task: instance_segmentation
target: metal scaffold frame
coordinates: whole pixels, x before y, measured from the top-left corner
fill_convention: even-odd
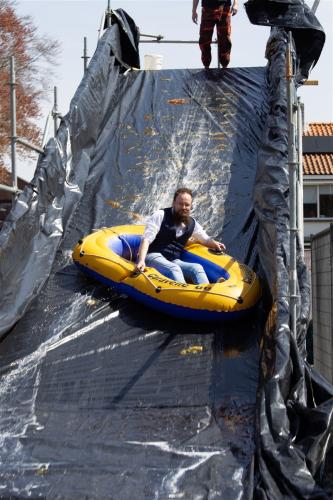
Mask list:
[[[10,79],[9,84],[10,90],[10,127],[11,133],[10,137],[11,149],[11,176],[12,184],[11,186],[0,184],[0,189],[9,192],[13,194],[13,199],[15,199],[16,195],[22,191],[18,188],[17,177],[17,171],[16,167],[17,161],[17,145],[18,143],[31,150],[40,154],[44,152],[43,148],[48,130],[48,118],[45,127],[42,148],[21,137],[17,136],[17,125],[16,102],[16,81],[15,60],[14,56],[9,57]],[[56,111],[55,116],[55,121],[59,115]],[[56,102],[56,86],[55,88],[55,104]],[[55,134],[56,132],[56,125],[55,127]]]
[[[48,114],[44,129],[42,143],[41,147],[32,143],[21,137],[17,137],[16,126],[16,88],[15,59],[12,55],[9,60],[10,72],[10,110],[11,132],[10,138],[11,144],[11,172],[12,184],[11,186],[0,184],[0,189],[9,192],[13,194],[13,200],[22,191],[18,188],[17,181],[17,171],[16,167],[17,161],[17,154],[16,147],[18,143],[31,150],[41,154],[46,143],[49,134],[50,124],[52,120],[54,129],[53,134],[55,138],[59,125],[59,121],[62,117],[58,110],[58,90],[56,85],[53,92],[54,98],[52,111]],[[165,40],[163,35],[158,35],[140,34],[140,38],[144,37],[149,39],[140,40],[140,43],[149,44],[198,44],[198,40]],[[112,16],[111,1],[108,0],[108,4],[101,21],[98,39],[102,36],[104,30],[112,25]],[[84,45],[82,59],[83,59],[84,73],[87,71],[90,57],[87,50],[87,37],[84,37]],[[213,40],[211,44],[217,44],[217,40]],[[217,61],[218,67],[220,67],[219,61]]]
[[[300,249],[302,256],[304,256],[304,233],[303,210],[303,172],[302,157],[303,151],[302,147],[303,125],[304,121],[303,114],[303,105],[297,95],[297,90],[295,80],[295,53],[293,47],[293,40],[291,31],[288,31],[288,38],[286,64],[287,104],[288,128],[288,159],[289,181],[289,220],[290,242],[289,269],[289,289],[290,311],[290,327],[293,335],[296,337],[297,307],[299,299],[297,273],[297,250]]]
[[[11,145],[11,186],[2,184],[0,184],[0,189],[9,192],[13,194],[13,202],[15,198],[21,191],[18,187],[17,180],[17,171],[16,167],[17,163],[17,151],[16,147],[18,143],[31,150],[39,154],[44,153],[44,149],[48,136],[51,121],[53,120],[54,129],[52,134],[55,138],[59,125],[59,121],[62,117],[61,113],[58,110],[58,91],[57,86],[54,87],[53,92],[53,108],[47,117],[44,129],[42,143],[41,147],[21,137],[17,136],[17,124],[16,101],[16,83],[15,56],[9,57],[10,79],[8,84],[10,88],[10,127],[11,133],[9,137]],[[84,62],[84,73],[87,69],[88,61],[90,58],[87,54],[87,40],[84,36],[84,52],[82,58]]]

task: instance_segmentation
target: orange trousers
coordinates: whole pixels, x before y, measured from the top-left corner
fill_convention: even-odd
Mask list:
[[[220,64],[225,67],[229,64],[231,48],[231,6],[227,4],[216,8],[211,8],[203,7],[200,28],[200,33],[199,44],[201,52],[201,56],[202,62],[205,67],[209,67],[211,62],[211,45],[214,28],[216,25],[218,46],[218,55]]]

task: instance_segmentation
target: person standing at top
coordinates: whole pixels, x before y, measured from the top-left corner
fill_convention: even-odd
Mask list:
[[[217,30],[218,52],[219,61],[223,68],[227,67],[230,61],[231,43],[231,15],[235,15],[238,10],[238,0],[202,0],[202,9],[199,44],[201,52],[201,57],[205,70],[209,68],[211,61],[211,44],[215,25]],[[198,22],[198,18],[197,9],[199,0],[193,0],[192,19],[196,25]]]
[[[181,253],[188,240],[191,238],[209,248],[222,252],[225,248],[224,244],[216,241],[208,236],[200,224],[193,218],[190,215],[192,208],[192,191],[187,188],[179,188],[174,194],[172,207],[158,210],[151,215],[147,221],[144,233],[139,248],[136,269],[141,272],[145,271],[145,266],[153,267],[166,276],[171,279],[185,284],[187,279],[196,284],[208,283],[209,281],[202,265],[197,263],[186,262],[181,260]]]

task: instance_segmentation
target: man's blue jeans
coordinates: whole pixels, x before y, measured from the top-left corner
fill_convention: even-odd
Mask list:
[[[184,262],[179,259],[176,259],[172,261],[167,260],[161,253],[153,252],[147,254],[145,261],[147,266],[155,268],[163,275],[175,281],[186,283],[186,279],[195,284],[200,284],[209,283],[207,276],[201,264]]]

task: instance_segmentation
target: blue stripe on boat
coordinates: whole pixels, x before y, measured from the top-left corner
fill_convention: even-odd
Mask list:
[[[185,319],[200,321],[217,321],[223,319],[239,318],[248,313],[253,308],[232,312],[222,312],[203,310],[199,310],[173,304],[163,302],[142,292],[127,284],[115,282],[91,269],[88,268],[76,262],[75,261],[76,266],[83,272],[108,286],[113,288],[117,291],[125,294],[142,303],[163,313]]]

